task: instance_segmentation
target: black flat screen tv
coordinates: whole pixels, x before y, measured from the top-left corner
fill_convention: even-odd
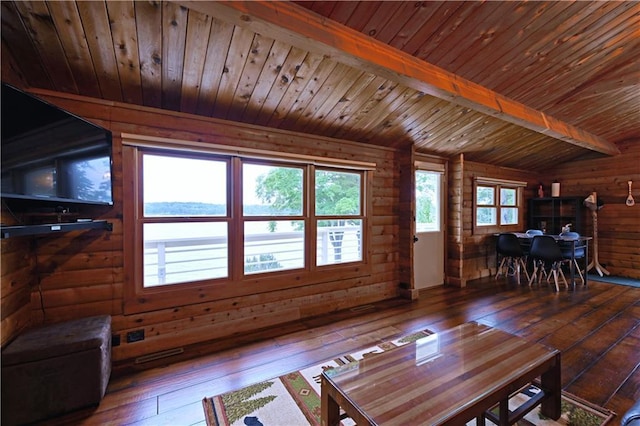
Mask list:
[[[3,199],[37,200],[61,205],[70,204],[112,205],[112,137],[111,132],[34,96],[2,82],[1,105],[1,169],[1,195]]]

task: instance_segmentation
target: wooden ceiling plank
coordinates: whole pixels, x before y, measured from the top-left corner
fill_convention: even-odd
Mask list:
[[[14,68],[14,74],[21,74],[21,78],[25,81],[25,86],[29,85],[47,89],[53,89],[54,85],[42,63],[40,57],[33,44],[29,42],[29,38],[27,31],[20,15],[16,9],[14,2],[2,1],[0,4],[1,11],[0,16],[2,23],[2,60],[5,61],[4,55],[11,56],[17,60],[11,62],[19,66],[21,61],[30,64],[26,67]],[[8,81],[8,77],[4,77],[11,69],[3,64],[2,70],[3,76],[3,81]]]
[[[122,101],[122,89],[120,83],[117,66],[115,53],[113,49],[113,44],[106,5],[104,2],[93,1],[91,2],[77,2],[78,11],[86,34],[86,39],[90,52],[92,62],[93,62],[103,99],[118,101]]]
[[[321,49],[328,52],[343,63],[392,79],[415,89],[466,106],[509,122],[579,146],[612,155],[620,153],[615,145],[597,136],[560,121],[481,86],[461,78],[374,40],[364,37],[359,33],[335,23],[323,20],[294,4],[279,2],[197,2],[185,1],[184,6],[248,27],[257,32],[271,34],[275,39],[286,40],[296,46],[314,51]]]
[[[408,89],[403,97],[403,102],[397,105],[392,109],[388,109],[384,112],[384,116],[380,116],[377,125],[362,137],[365,139],[381,139],[388,138],[396,140],[401,145],[410,142],[417,144],[419,141],[411,136],[411,130],[402,123],[407,121],[407,117],[414,117],[418,115],[417,111],[425,111],[430,103],[429,100],[434,98],[412,89]]]
[[[353,77],[348,77],[350,81],[341,81],[332,94],[323,104],[316,113],[316,120],[311,126],[307,126],[308,131],[315,134],[327,134],[327,131],[331,126],[344,112],[352,103],[352,102],[360,97],[364,98],[368,97],[362,93],[375,78],[373,74],[358,72],[354,69]]]
[[[345,22],[350,27],[358,31],[362,32],[364,28],[371,19],[374,16],[380,13],[379,9],[384,3],[384,1],[366,1],[366,8],[359,7],[359,2],[348,2],[356,5],[353,11],[346,21],[340,20],[337,22]],[[341,18],[341,16],[337,14],[339,10],[334,9],[335,14],[330,15],[330,18],[336,20]],[[346,2],[340,2],[343,3],[348,3]]]
[[[312,101],[316,91],[320,90],[334,70],[338,66],[337,62],[324,58],[318,66],[317,71],[308,81],[306,85],[299,95],[294,103],[284,117],[279,117],[279,124],[278,128],[285,129],[293,129],[295,123],[304,112]]]
[[[461,22],[456,22],[456,27],[451,30],[451,36],[446,39],[446,48],[440,48],[436,54],[430,56],[426,59],[435,64],[447,64],[447,69],[472,81],[480,82],[469,76],[471,70],[476,69],[469,64],[479,62],[492,64],[489,57],[496,54],[495,45],[502,43],[512,43],[511,37],[501,41],[496,40],[503,36],[512,34],[508,29],[520,26],[523,19],[525,8],[520,2],[488,2],[484,3],[474,2],[477,6],[473,13]],[[499,68],[494,63],[492,70],[494,74],[500,72]]]
[[[439,1],[431,2],[427,2],[428,7],[434,9],[428,22],[425,22],[422,28],[405,46],[403,50],[416,57],[423,60],[427,60],[437,51],[438,47],[445,39],[445,35],[449,34],[448,27],[451,27],[452,17],[457,15],[459,9],[467,7],[475,8],[477,2],[453,1]]]
[[[264,99],[259,110],[256,109],[256,113],[255,118],[250,118],[246,121],[253,123],[265,123],[269,120],[287,92],[290,86],[297,85],[298,76],[308,53],[297,48],[286,45],[276,40],[275,45],[281,46],[281,50],[285,53],[284,57],[280,60],[274,62],[273,70],[264,74],[272,73],[273,77],[273,81],[270,85],[264,84]],[[266,79],[267,76],[263,77],[261,76],[260,80]],[[253,105],[253,98],[251,104]]]
[[[224,68],[220,79],[220,83],[214,108],[213,116],[219,118],[226,118],[226,113],[232,101],[235,90],[238,84],[248,56],[247,55],[253,42],[254,32],[241,27],[235,26],[234,28],[230,46],[226,58],[217,58],[218,61],[224,62]]]
[[[162,108],[176,111],[180,110],[182,87],[182,81],[185,63],[187,30],[188,16],[189,10],[173,2],[163,2],[162,11],[163,15],[162,20],[162,49],[163,53],[162,66]]]
[[[388,80],[378,76],[377,78],[380,83],[371,97],[366,100],[358,110],[354,111],[348,120],[348,125],[342,127],[334,131],[331,136],[341,139],[345,139],[351,137],[350,135],[354,134],[359,127],[361,122],[374,114],[379,105],[387,102],[391,102],[386,99],[393,100],[397,95],[397,90],[399,84]]]
[[[559,105],[574,97],[581,90],[588,90],[588,93],[598,93],[600,85],[616,77],[608,77],[610,73],[616,73],[618,69],[625,67],[625,62],[637,63],[637,56],[640,52],[637,41],[638,35],[627,33],[619,33],[618,37],[603,41],[602,46],[611,43],[612,49],[601,48],[586,50],[579,56],[570,56],[564,67],[552,74],[544,73],[540,76],[549,78],[549,95],[546,106],[554,115],[558,113]],[[628,84],[638,90],[637,70],[635,81],[627,80]],[[521,96],[531,99],[535,99],[529,91],[523,92]],[[616,51],[616,56],[611,55],[610,51]],[[610,67],[606,70],[602,68],[606,64]],[[579,119],[574,122],[579,123]]]
[[[553,15],[557,15],[571,6],[571,2],[556,2],[552,4],[545,2],[531,2],[529,3],[519,3],[515,13],[517,19],[508,26],[504,26],[502,31],[496,34],[490,42],[481,49],[478,55],[473,55],[464,65],[458,68],[458,72],[466,78],[479,83],[496,91],[497,81],[504,79],[508,75],[519,75],[514,71],[521,68],[522,63],[535,58],[535,53],[538,49],[532,47],[536,42],[533,36],[546,22],[542,19],[531,18],[541,16],[546,12]],[[494,49],[495,45],[508,46],[504,49]]]
[[[43,2],[19,2],[14,3],[21,16],[22,21],[27,28],[32,37],[43,67],[50,76],[51,81],[55,84],[54,89],[59,91],[78,94],[78,89],[62,46],[61,46],[59,38],[47,5]]]
[[[293,126],[304,132],[312,133],[308,128],[313,126],[315,120],[321,120],[324,112],[326,112],[325,108],[329,108],[337,102],[350,84],[352,79],[361,74],[361,71],[345,65],[338,63],[323,85],[316,91],[308,105]],[[328,99],[329,107],[324,106]]]
[[[331,14],[339,2],[335,1],[313,1],[308,3],[311,5],[309,9],[323,16],[327,16]]]
[[[552,32],[546,31],[530,47],[535,54],[527,60],[518,57],[513,60],[524,71],[535,66],[536,72],[522,72],[525,77],[505,84],[497,85],[494,89],[515,96],[522,96],[522,99],[538,108],[553,106],[557,101],[557,96],[563,96],[567,89],[579,83],[576,73],[567,74],[576,67],[586,68],[582,66],[585,56],[592,56],[595,52],[603,50],[601,46],[607,41],[600,35],[591,41],[583,34],[591,34],[594,29],[605,25],[607,21],[615,15],[613,11],[606,11],[614,2],[602,2],[596,12],[589,9],[569,9],[564,17],[555,24],[556,31]],[[549,96],[543,97],[532,95],[532,87],[536,81],[545,81],[545,86],[550,85]],[[563,33],[567,35],[558,40],[558,33]],[[622,32],[624,27],[614,25],[613,32],[617,27]],[[570,36],[571,43],[561,42]],[[552,87],[554,83],[558,89],[565,88],[564,90],[557,90]],[[577,7],[582,3],[576,3]]]
[[[142,93],[143,105],[153,107],[161,108],[162,104],[162,62],[163,58],[161,32],[162,24],[162,8],[160,3],[154,2],[135,2],[136,28],[139,53],[140,78]]]
[[[201,83],[203,76],[209,37],[211,31],[212,19],[206,15],[193,11],[189,10],[184,59],[184,63],[181,80],[180,111],[195,114],[197,109],[200,92]]]
[[[117,59],[119,76],[122,88],[123,97],[123,101],[132,104],[142,105],[143,101],[142,92],[141,67],[139,59],[139,49],[134,5],[134,1],[121,1],[113,2],[107,1],[106,4],[111,24],[112,38]]]
[[[358,112],[363,110],[369,102],[377,96],[381,87],[385,85],[387,81],[380,77],[370,74],[366,74],[368,81],[366,85],[357,96],[349,96],[349,100],[345,104],[343,108],[335,112],[338,114],[333,114],[332,121],[318,130],[324,134],[328,134],[332,135],[341,128],[346,127],[350,128],[358,122],[353,118],[357,116]]]
[[[283,46],[279,49],[280,46],[275,44],[275,40],[260,34],[255,34],[249,50],[246,54],[248,58],[246,62],[234,94],[233,100],[225,114],[230,120],[239,121],[252,122],[252,120],[245,116],[245,111],[249,114],[253,113],[255,116],[266,99],[266,94],[274,83],[274,78],[272,73],[265,73],[265,65],[268,61],[272,63],[266,67],[273,68],[273,58],[278,63],[286,58],[289,48]],[[246,111],[248,106],[250,111]]]
[[[208,40],[208,44],[200,90],[197,109],[198,114],[209,117],[213,116],[213,113],[220,85],[220,81],[224,73],[225,65],[225,59],[228,55],[229,49],[233,35],[234,25],[221,21],[217,19],[213,19],[211,29]]]
[[[375,33],[367,33],[372,37],[381,41],[386,44],[390,44],[393,39],[400,36],[399,35],[405,27],[411,22],[415,22],[415,14],[424,8],[420,7],[421,3],[419,2],[410,2],[404,1],[392,8],[384,25],[380,26]]]
[[[415,95],[416,91],[401,85],[396,85],[388,94],[384,99],[384,102],[379,102],[373,106],[367,114],[362,116],[362,119],[355,123],[352,129],[359,135],[357,140],[365,142],[370,142],[375,140],[377,144],[382,144],[376,134],[370,136],[377,127],[379,125],[385,126],[384,118],[389,112],[401,107],[404,103]],[[410,142],[408,139],[404,141],[394,141],[390,144],[385,145],[395,147]]]
[[[436,3],[429,1],[414,2],[415,7],[413,15],[411,20],[400,28],[396,35],[388,43],[390,45],[411,54],[415,51],[414,47],[412,51],[411,42],[417,43],[420,40],[425,40],[421,35],[424,31],[429,31],[430,25],[428,24],[431,18],[438,8],[434,6]],[[350,23],[346,23],[347,26],[351,27]]]
[[[279,102],[273,110],[271,115],[267,118],[267,114],[262,114],[256,124],[272,127],[280,127],[280,124],[288,114],[291,109],[309,82],[312,81],[317,69],[323,60],[323,56],[306,52],[305,57],[302,61],[291,84],[288,85],[285,92]]]
[[[58,30],[57,33],[63,48],[80,94],[88,96],[98,98],[102,97],[96,71],[92,61],[89,47],[85,35],[85,31],[82,25],[82,21],[75,2],[49,2],[48,7],[55,25]]]
[[[25,76],[22,75],[20,71],[20,64],[18,59],[14,55],[12,51],[8,46],[4,38],[1,41],[2,56],[0,54],[0,69],[2,82],[18,87],[28,87],[29,83],[25,80]]]

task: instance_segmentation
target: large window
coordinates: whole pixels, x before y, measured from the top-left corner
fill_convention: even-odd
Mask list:
[[[474,186],[475,201],[474,206],[475,227],[476,231],[498,232],[507,228],[517,228],[520,222],[521,212],[521,189],[525,183],[506,181],[499,181],[487,179],[477,179]]]
[[[209,300],[265,291],[278,287],[285,288],[319,280],[322,274],[336,274],[336,268],[345,268],[346,277],[362,275],[367,263],[366,171],[311,163],[249,158],[210,153],[188,153],[135,146],[128,151],[136,170],[133,174],[133,200],[125,205],[125,215],[129,215],[132,230],[136,238],[124,245],[135,260],[128,271],[134,291],[129,291],[129,304],[152,303],[156,294],[164,294],[168,291],[178,294],[184,290],[186,299],[190,299],[189,292],[194,293],[194,302],[202,300],[202,293],[195,294],[193,289],[214,288],[213,293],[207,293]]]

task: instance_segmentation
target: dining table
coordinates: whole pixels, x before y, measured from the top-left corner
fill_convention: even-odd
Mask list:
[[[579,249],[584,248],[585,252],[584,260],[585,264],[585,271],[583,275],[583,285],[587,286],[587,275],[586,264],[588,261],[588,242],[594,238],[587,236],[573,237],[551,234],[543,234],[545,235],[552,236],[558,244],[570,244],[571,248],[570,277],[570,285],[572,290],[575,289],[576,284],[575,279],[576,272],[575,268],[576,264],[576,250]],[[512,232],[516,235],[523,246],[530,246],[535,235],[531,235],[524,232]]]

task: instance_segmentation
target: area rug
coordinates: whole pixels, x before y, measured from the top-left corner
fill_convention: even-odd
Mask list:
[[[608,276],[604,275],[602,277],[596,274],[588,274],[588,280],[591,281],[591,280],[596,281],[615,284],[622,285],[637,287],[640,287],[640,280],[626,277]]]
[[[322,363],[269,380],[251,385],[239,390],[202,399],[207,426],[320,426],[320,374],[326,369],[334,368],[414,341],[433,333],[425,330],[352,353],[335,358]],[[562,399],[562,416],[558,421],[542,418],[537,408],[533,410],[523,419],[516,425],[559,425],[592,426],[604,425],[616,415],[608,410],[594,405],[563,392]],[[533,384],[524,388],[510,399],[510,405],[516,407],[539,391]],[[346,418],[340,423],[345,426],[351,426],[355,424],[351,419]],[[475,425],[475,421],[470,421],[468,426]],[[488,425],[494,424],[487,419]]]

